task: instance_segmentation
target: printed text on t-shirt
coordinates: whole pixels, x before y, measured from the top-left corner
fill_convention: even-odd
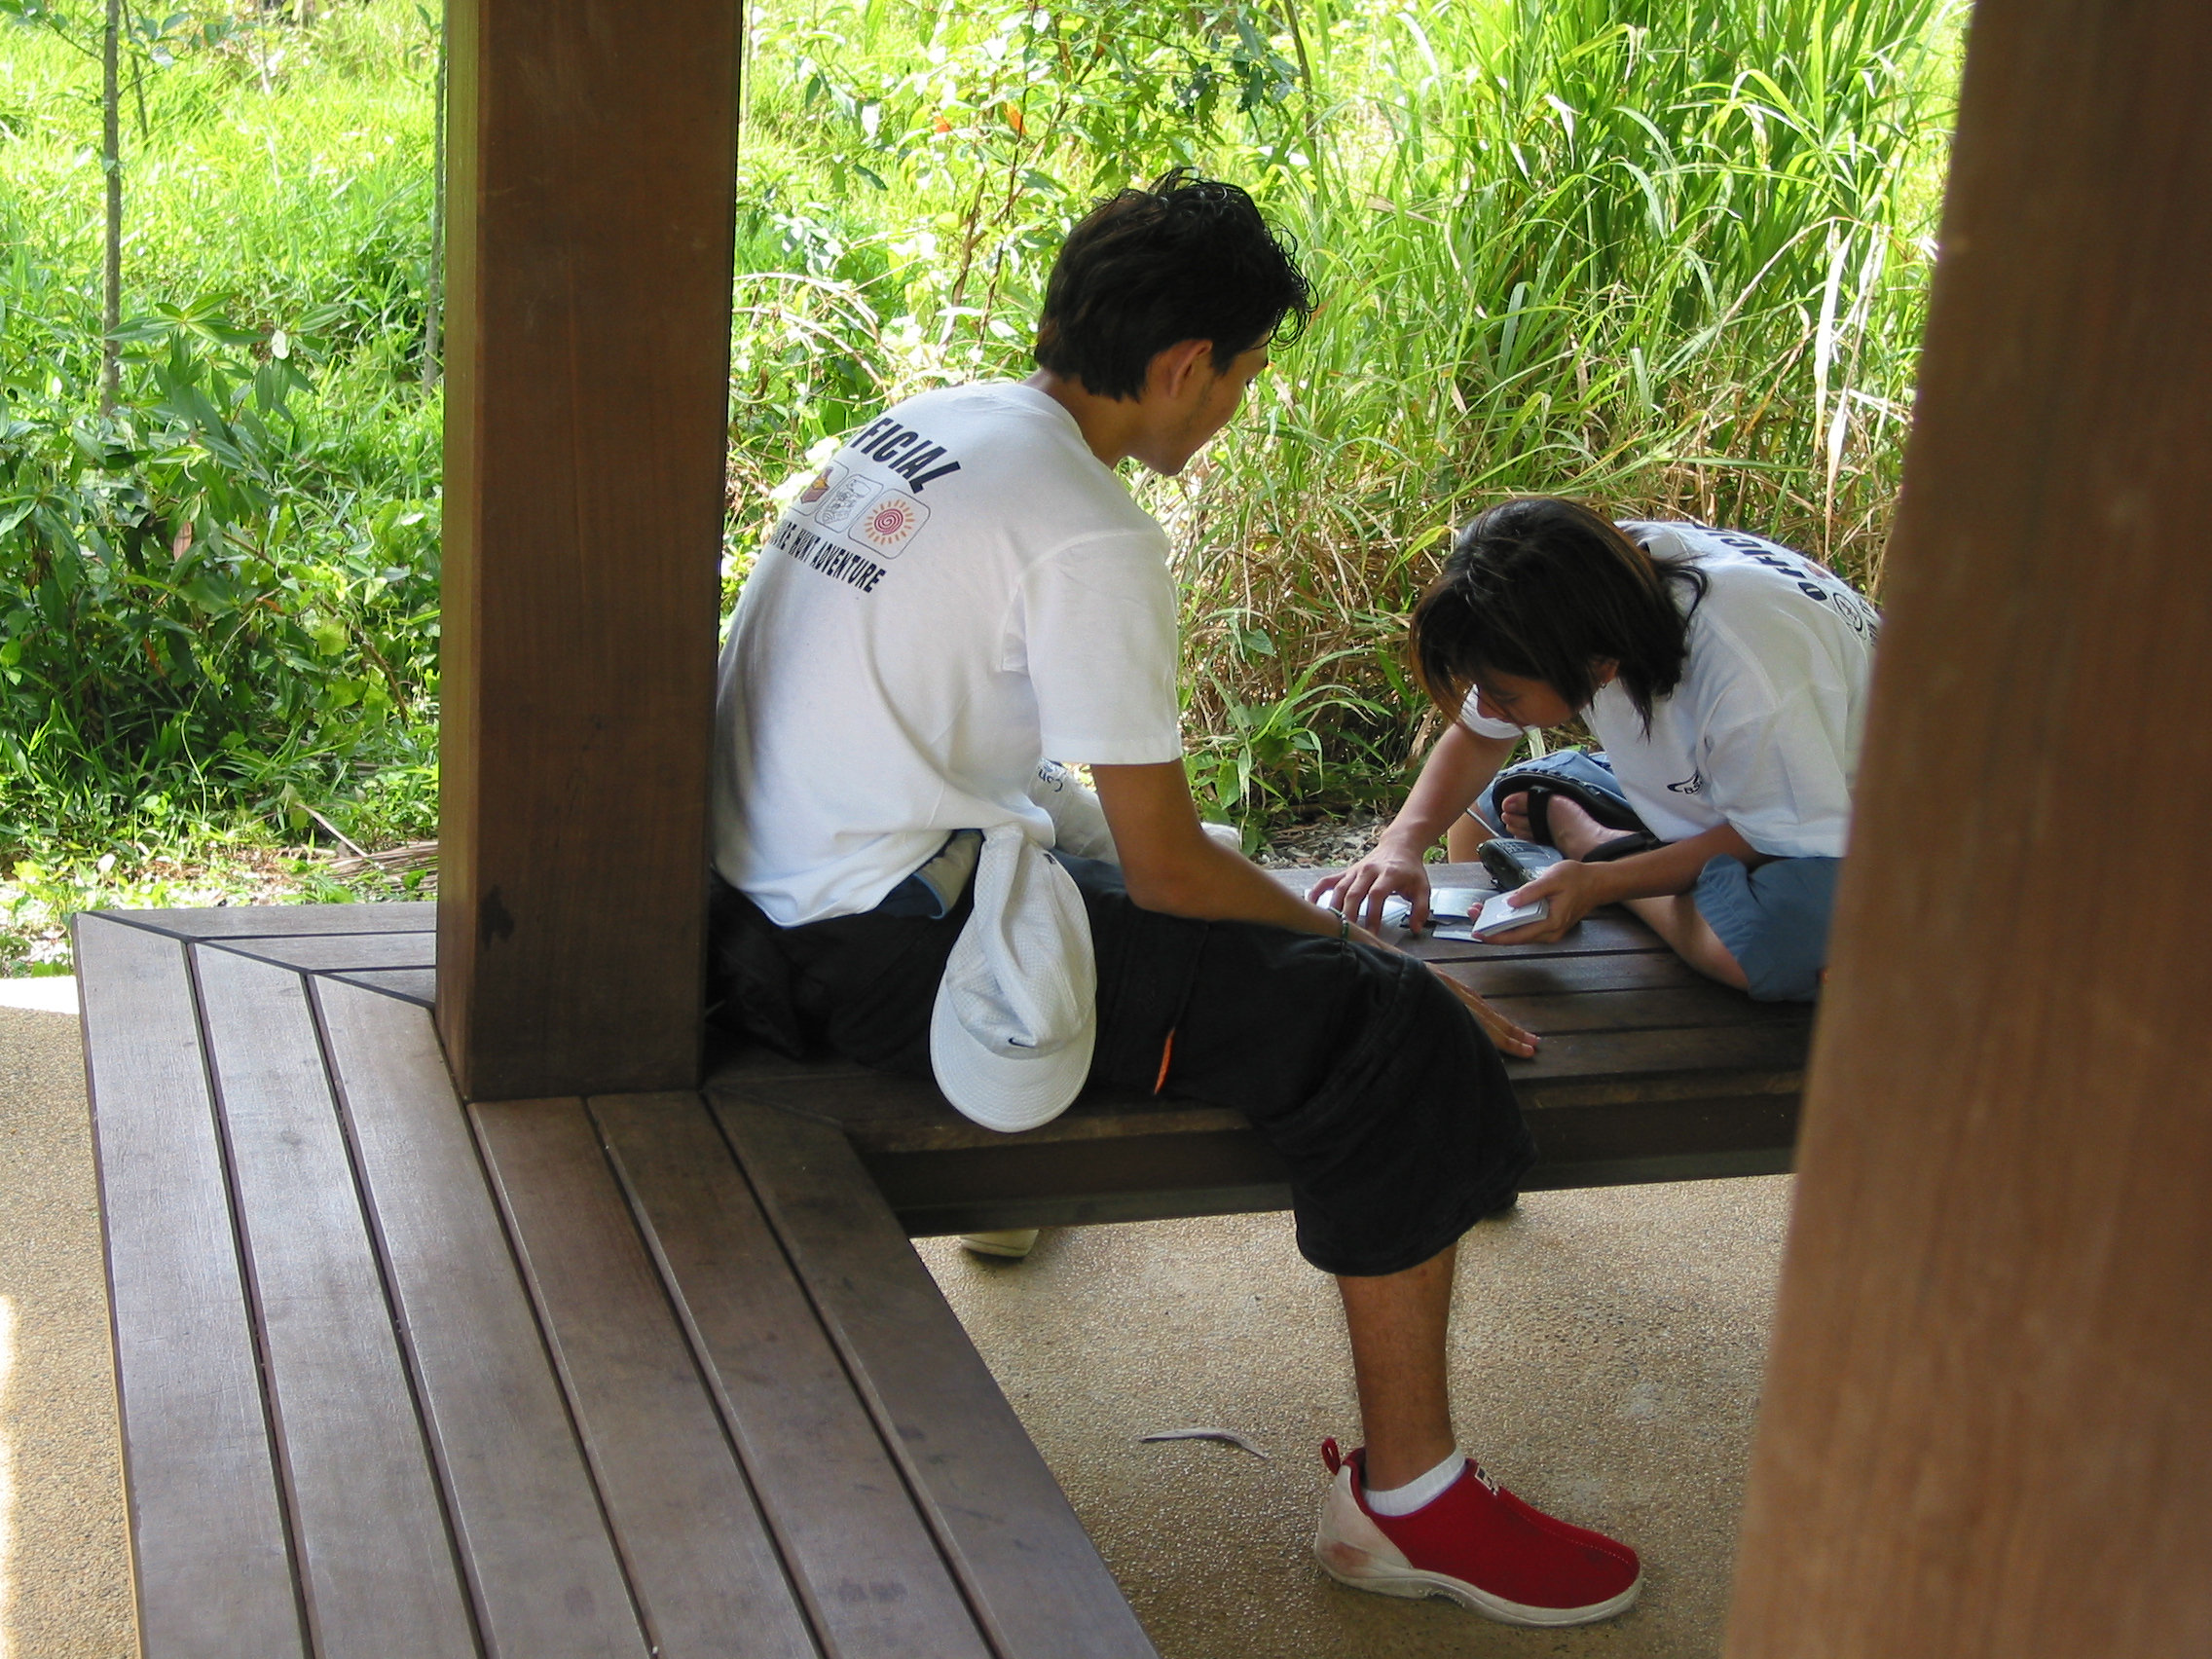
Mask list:
[[[848,441],[848,447],[887,465],[893,473],[908,480],[912,495],[922,496],[928,483],[961,469],[959,461],[944,461],[945,449],[886,417],[876,420]]]
[[[1878,634],[1880,618],[1877,608],[1831,572],[1814,563],[1788,554],[1789,550],[1744,534],[1697,524],[1693,527],[1793,581],[1799,592],[1813,601],[1828,606],[1862,638],[1871,643]]]
[[[883,567],[830,537],[809,530],[788,516],[778,526],[771,538],[771,545],[811,566],[815,571],[844,581],[863,592],[872,593],[885,572]]]

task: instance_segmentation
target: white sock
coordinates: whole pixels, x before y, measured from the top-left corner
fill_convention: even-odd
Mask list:
[[[1365,1490],[1366,1504],[1371,1512],[1387,1517],[1400,1517],[1412,1514],[1443,1494],[1458,1478],[1466,1463],[1464,1453],[1456,1450],[1441,1462],[1409,1484],[1384,1491],[1378,1491],[1369,1486]]]

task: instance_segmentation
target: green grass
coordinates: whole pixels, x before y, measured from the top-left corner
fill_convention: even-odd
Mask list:
[[[1025,372],[1030,321],[1052,250],[1089,200],[1185,162],[1248,184],[1298,240],[1326,304],[1214,448],[1179,481],[1131,480],[1171,532],[1185,607],[1187,728],[1202,802],[1259,834],[1287,814],[1389,798],[1431,726],[1399,660],[1401,623],[1456,519],[1516,491],[1581,493],[1624,513],[1680,513],[1754,528],[1820,554],[1875,591],[1901,454],[1960,43],[1960,0],[1279,0],[1273,5],[1082,0],[1053,11],[864,0],[768,0],[753,7],[740,169],[726,597],[733,599],[781,489],[833,436],[899,395],[952,379]],[[126,87],[128,369],[117,419],[97,414],[97,65],[52,31],[0,23],[0,869],[25,865],[91,894],[183,845],[248,847],[248,863],[310,833],[309,806],[369,846],[434,834],[439,399],[423,382],[433,42],[425,13],[391,0],[327,8],[310,31],[248,8],[190,15]]]
[[[1092,4],[1075,12],[888,7],[829,0],[759,16],[746,154],[749,251],[762,269],[804,259],[812,283],[740,282],[760,309],[740,335],[740,472],[758,500],[804,445],[882,400],[947,378],[1023,371],[1027,322],[1063,228],[1088,199],[1186,161],[1249,183],[1298,239],[1326,304],[1238,422],[1181,481],[1133,480],[1173,534],[1185,599],[1189,728],[1201,796],[1232,817],[1394,792],[1427,722],[1400,663],[1401,624],[1456,519],[1515,492],[1576,493],[1627,513],[1689,515],[1756,529],[1817,553],[1876,591],[1906,418],[1958,52],[1957,7],[1944,0],[1465,0],[1309,6],[1291,36],[1287,10]],[[761,506],[734,542],[733,574],[770,508]]]

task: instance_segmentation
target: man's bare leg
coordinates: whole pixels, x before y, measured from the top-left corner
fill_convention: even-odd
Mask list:
[[[1740,990],[1748,988],[1748,977],[1696,907],[1692,896],[1683,894],[1625,901],[1629,908],[1647,924],[1692,968],[1720,982]],[[1602,826],[1575,802],[1555,794],[1548,804],[1547,821],[1558,848],[1569,858],[1580,859],[1603,843],[1633,833]],[[1510,826],[1515,803],[1526,799],[1518,795],[1504,805]]]
[[[1446,1344],[1456,1246],[1412,1269],[1382,1277],[1339,1277],[1338,1282],[1349,1330],[1366,1450],[1367,1483],[1377,1491],[1410,1484],[1444,1460],[1457,1448],[1450,1413]]]

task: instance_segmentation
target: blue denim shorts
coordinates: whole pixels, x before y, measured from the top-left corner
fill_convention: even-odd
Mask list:
[[[1695,893],[1697,909],[1746,973],[1751,996],[1761,1001],[1815,1001],[1820,974],[1825,962],[1828,932],[1841,860],[1828,858],[1779,859],[1749,869],[1737,857],[1719,856],[1704,865]]]

